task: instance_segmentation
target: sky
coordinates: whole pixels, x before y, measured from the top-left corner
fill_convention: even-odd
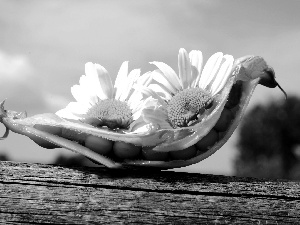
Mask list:
[[[165,62],[177,71],[177,56],[179,48],[184,48],[188,51],[201,49],[205,61],[214,53],[219,51],[237,58],[247,55],[261,55],[275,71],[277,80],[289,95],[300,96],[298,68],[300,57],[298,50],[300,50],[300,1],[294,0],[285,1],[279,0],[225,0],[163,0],[89,0],[85,1],[71,0],[28,0],[24,1],[10,0],[0,0],[0,101],[6,99],[6,108],[15,111],[27,111],[29,116],[47,112],[54,112],[66,106],[73,98],[69,88],[78,83],[79,77],[84,74],[84,66],[86,62],[98,63],[106,68],[114,80],[122,62],[129,61],[130,69],[141,68],[143,73],[155,68],[148,62],[157,61]],[[71,155],[70,151],[63,149],[43,149],[28,138],[11,132],[8,138],[0,143],[0,152],[8,155],[11,160],[29,162],[51,163],[58,154]],[[234,174],[233,161],[237,153],[236,144],[238,137],[237,129],[227,143],[211,157],[195,165],[180,169],[180,171],[229,175]],[[281,100],[283,95],[278,88],[274,89],[258,86],[250,102],[248,110],[256,105]],[[0,133],[6,130],[0,124]]]

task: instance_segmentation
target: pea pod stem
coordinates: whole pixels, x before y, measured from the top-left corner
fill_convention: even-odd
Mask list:
[[[6,126],[6,130],[3,136],[1,138],[0,136],[0,140],[3,140],[7,138],[9,133],[9,130]]]
[[[284,94],[286,101],[288,97],[286,92],[284,90],[279,84],[280,83],[276,82],[278,87],[283,93]]]

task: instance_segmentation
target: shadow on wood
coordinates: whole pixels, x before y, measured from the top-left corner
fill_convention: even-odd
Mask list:
[[[92,168],[85,167],[77,168],[63,167],[50,165],[9,162],[2,161],[0,165],[0,222],[6,224],[21,224],[25,223],[48,224],[96,224],[107,223],[114,224],[118,223],[177,224],[227,224],[239,223],[256,224],[281,224],[298,223],[300,219],[300,182],[260,180],[251,178],[244,178],[197,174],[179,173],[167,171],[158,171],[154,169],[140,170],[129,169],[115,170],[100,167]]]

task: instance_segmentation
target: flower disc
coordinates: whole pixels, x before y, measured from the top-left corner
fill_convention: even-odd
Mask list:
[[[169,120],[173,127],[174,128],[180,127],[184,127],[188,126],[197,119],[200,114],[204,112],[205,108],[211,103],[212,99],[211,95],[207,92],[199,88],[188,88],[190,89],[185,89],[179,92],[174,96],[172,98],[168,103],[167,111]]]
[[[118,100],[112,99],[107,99],[105,100],[101,100],[90,108],[87,113],[87,118],[96,119],[98,120],[96,124],[98,126],[107,126],[107,127],[112,129],[119,128],[126,128],[129,126],[133,119],[132,118],[132,112],[127,103]]]

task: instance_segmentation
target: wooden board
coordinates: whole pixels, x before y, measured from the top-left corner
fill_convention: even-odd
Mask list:
[[[0,165],[0,222],[4,224],[97,224],[105,223],[116,224],[120,223],[131,224],[215,224],[232,224],[236,223],[259,224],[294,224],[300,222],[300,182],[260,180],[251,178],[244,178],[160,171],[153,169],[145,169],[135,170],[131,169],[113,170],[100,167],[92,168],[83,167],[79,168],[69,168],[50,165],[9,162],[2,161]]]

